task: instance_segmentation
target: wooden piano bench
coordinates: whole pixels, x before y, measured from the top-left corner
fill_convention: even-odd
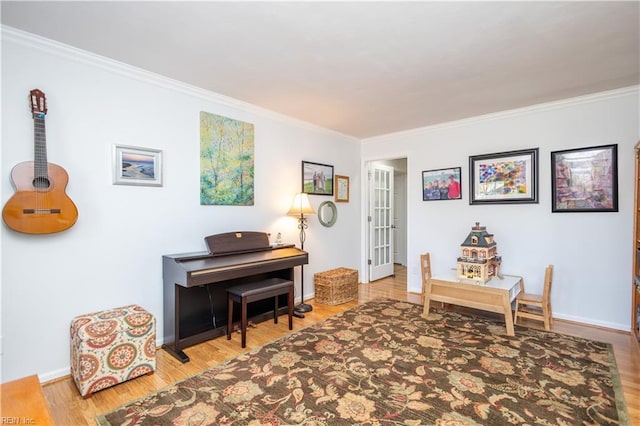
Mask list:
[[[293,318],[294,285],[293,281],[279,278],[270,278],[265,280],[234,286],[227,289],[228,303],[227,340],[230,340],[233,327],[233,308],[234,302],[241,304],[241,347],[246,348],[247,312],[247,304],[256,301],[263,300],[270,297],[274,297],[274,323],[277,324],[278,300],[278,296],[284,294],[288,294],[288,312],[289,330],[293,329]]]

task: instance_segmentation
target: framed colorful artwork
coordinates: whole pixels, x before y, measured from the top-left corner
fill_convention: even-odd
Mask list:
[[[450,168],[422,171],[422,187],[423,201],[462,199],[461,171],[461,167]]]
[[[469,156],[470,180],[470,205],[483,204],[538,203],[538,148],[473,156]]]
[[[551,152],[552,191],[552,212],[618,212],[617,144]]]
[[[221,206],[253,206],[255,201],[255,135],[254,124],[216,114],[200,111],[200,177],[199,181],[200,189],[200,204],[204,206],[214,205]]]
[[[119,145],[114,145],[112,162],[113,168],[113,184],[120,185],[162,186],[162,151],[158,150],[138,147]]]
[[[333,196],[334,168],[330,165],[323,164],[305,161],[302,161],[302,192],[312,195],[324,195]]]

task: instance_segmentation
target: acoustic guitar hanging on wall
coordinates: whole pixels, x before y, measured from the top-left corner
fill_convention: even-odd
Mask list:
[[[18,232],[29,234],[47,234],[63,231],[74,225],[78,216],[77,208],[65,191],[68,181],[68,174],[61,166],[47,162],[45,127],[45,116],[47,112],[46,99],[44,93],[38,89],[30,90],[30,100],[32,113],[34,121],[34,161],[23,162],[16,165],[11,172],[11,179],[16,191],[3,207],[2,218],[8,227]]]

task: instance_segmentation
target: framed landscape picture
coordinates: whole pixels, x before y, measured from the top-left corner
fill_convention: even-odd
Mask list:
[[[461,193],[462,189],[461,182],[461,167],[450,168],[422,171],[422,185],[423,201],[462,199]]]
[[[114,145],[112,162],[113,166],[113,184],[122,185],[157,186],[162,186],[162,151],[153,149],[119,145]]]
[[[552,212],[618,212],[617,144],[551,152],[552,192]]]
[[[323,164],[305,161],[302,161],[302,192],[312,195],[324,195],[333,196],[334,168],[330,165]]]
[[[470,204],[500,204],[523,203],[538,203],[538,148],[473,156],[469,156],[470,180]]]

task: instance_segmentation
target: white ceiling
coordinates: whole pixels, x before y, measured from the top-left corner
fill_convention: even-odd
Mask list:
[[[172,2],[20,2],[2,1],[2,23],[293,117],[360,138],[365,138],[545,102],[640,84],[640,2]]]

